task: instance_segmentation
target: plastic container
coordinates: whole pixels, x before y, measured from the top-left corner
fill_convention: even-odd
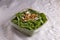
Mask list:
[[[36,33],[40,31],[41,28],[42,30],[42,28],[47,26],[49,23],[50,22],[48,16],[46,14],[47,20],[42,26],[35,30],[34,31],[23,28],[22,28],[15,24],[11,22],[11,21],[15,16],[15,15],[11,17],[10,24],[13,26],[11,27],[14,27],[18,30],[24,34],[29,35],[27,36],[31,36]],[[21,12],[25,10],[28,10],[26,9],[28,8],[24,9],[18,12]],[[33,8],[32,7],[32,9],[33,9]]]

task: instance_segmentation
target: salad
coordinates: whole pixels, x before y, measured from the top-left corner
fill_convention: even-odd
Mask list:
[[[42,26],[47,20],[46,15],[44,13],[40,13],[32,9],[28,9],[25,11],[16,13],[15,16],[16,17],[12,19],[11,22],[17,25],[22,28],[24,28],[30,30],[35,30]]]

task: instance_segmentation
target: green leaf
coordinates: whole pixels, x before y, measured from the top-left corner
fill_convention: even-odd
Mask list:
[[[35,21],[36,26],[35,27],[36,30],[38,28],[42,25],[40,20],[39,18],[37,21]]]
[[[46,15],[44,13],[40,13],[41,19],[42,17],[43,22],[46,22],[47,20]]]
[[[38,12],[34,10],[30,9],[27,10],[31,12],[29,13],[32,13],[37,14]]]
[[[12,21],[14,24],[18,24],[18,21],[16,20],[12,20]]]

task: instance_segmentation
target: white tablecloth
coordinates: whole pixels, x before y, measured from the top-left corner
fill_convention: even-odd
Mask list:
[[[9,1],[4,1],[4,0],[0,1],[0,40],[60,40],[60,0],[9,0]],[[36,34],[30,37],[28,37],[17,31],[17,30],[15,30],[14,28],[11,28],[11,25],[9,24],[10,17],[12,17],[17,12],[25,8],[28,8],[30,7],[35,9],[41,12],[44,12],[46,15],[49,16],[49,18],[51,21],[50,21],[50,24],[48,25],[48,27],[43,28],[37,33]],[[47,26],[47,25],[46,26]]]

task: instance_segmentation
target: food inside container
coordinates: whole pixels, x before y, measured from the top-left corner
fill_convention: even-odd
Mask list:
[[[13,17],[11,21],[14,25],[18,25],[14,27],[18,28],[17,29],[25,34],[30,35],[32,35],[34,31],[41,27],[47,20],[47,18],[45,14],[43,13],[41,13],[35,10],[28,8],[27,10],[20,12],[16,13],[14,19]]]

